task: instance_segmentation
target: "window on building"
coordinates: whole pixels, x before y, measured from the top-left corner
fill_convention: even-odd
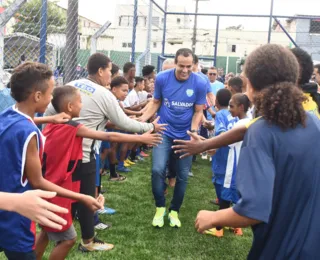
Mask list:
[[[310,33],[313,34],[320,34],[320,19],[311,19],[310,24]]]
[[[119,19],[119,25],[120,27],[124,27],[133,26],[133,16],[120,16]]]
[[[153,42],[153,48],[157,48],[157,42]]]
[[[179,18],[177,18],[177,24],[180,24],[181,23],[181,19]]]
[[[127,43],[123,42],[122,45],[123,48],[126,48],[127,47]]]
[[[147,17],[145,16],[138,16],[138,25],[141,27],[146,27],[147,21]]]
[[[132,43],[128,43],[128,47],[131,48],[132,48]]]
[[[158,17],[152,17],[152,25],[157,26],[159,26],[160,20],[160,18]]]
[[[161,18],[161,23],[164,24],[164,18]]]
[[[227,52],[236,53],[236,45],[230,44],[228,45],[227,46]]]

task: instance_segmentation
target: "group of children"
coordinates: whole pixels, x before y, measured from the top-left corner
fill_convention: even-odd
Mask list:
[[[319,161],[310,147],[305,132],[311,137],[319,136],[319,104],[314,84],[309,83],[313,67],[307,54],[299,49],[287,50],[277,45],[265,45],[248,57],[245,71],[248,78],[248,91],[243,93],[247,83],[239,77],[229,79],[227,88],[217,91],[215,103],[215,123],[204,121],[204,127],[214,131],[215,138],[205,141],[183,141],[184,156],[210,150],[212,157],[213,180],[220,210],[214,213],[201,211],[197,217],[196,230],[219,237],[223,237],[223,226],[231,226],[236,235],[242,235],[241,227],[253,225],[255,238],[249,257],[253,259],[264,258],[268,259],[304,257],[315,260],[318,253],[314,243],[320,239],[317,229],[305,229],[304,224],[308,223],[315,228],[319,216],[318,179]],[[68,213],[58,213],[67,223],[61,228],[51,228],[44,226],[35,240],[35,223],[18,213],[0,210],[0,249],[10,259],[41,259],[50,240],[57,243],[50,255],[50,259],[65,259],[76,240],[77,235],[72,220],[77,211],[80,219],[93,222],[93,214],[88,214],[80,208],[86,208],[93,212],[104,209],[104,197],[97,192],[93,196],[91,188],[101,186],[100,158],[109,162],[110,181],[125,181],[125,177],[116,171],[128,172],[128,167],[148,145],[155,146],[162,141],[161,135],[153,132],[161,131],[165,126],[157,124],[157,119],[150,124],[133,125],[131,129],[145,129],[137,134],[130,134],[129,126],[126,131],[115,125],[123,112],[135,119],[144,112],[152,95],[155,74],[153,65],[143,68],[143,77],[135,77],[135,65],[129,62],[123,67],[124,77],[118,75],[119,68],[106,60],[105,65],[88,67],[89,76],[87,81],[109,89],[108,99],[115,106],[104,111],[116,110],[115,114],[108,114],[110,121],[91,117],[83,112],[82,106],[87,106],[92,94],[100,98],[98,90],[80,81],[75,81],[64,87],[54,88],[53,72],[44,64],[26,62],[15,69],[10,82],[11,94],[17,103],[0,114],[0,166],[3,170],[0,175],[0,188],[1,192],[20,193],[34,189],[42,189],[56,192],[59,197],[50,198],[49,202],[67,209]],[[89,233],[88,237],[82,236],[82,243],[78,246],[82,251],[109,250],[114,246],[98,239],[80,223],[82,233]],[[33,115],[52,109],[67,119],[57,123],[50,116],[37,120]],[[91,170],[93,161],[97,178],[90,178],[87,184],[83,175]],[[101,154],[93,147],[100,146],[92,139],[102,141]],[[36,123],[48,123],[41,133]],[[105,99],[96,106],[109,106]],[[302,163],[307,158],[312,167]],[[98,60],[105,58],[97,55],[92,58]],[[56,221],[56,215],[52,214],[49,219]],[[73,210],[76,201],[81,203]],[[247,132],[243,145],[242,139]],[[262,72],[257,64],[262,65]],[[94,73],[100,77],[94,78]]]
[[[89,128],[72,118],[81,118],[80,114],[83,104],[83,99],[78,88],[72,85],[54,88],[54,81],[52,72],[45,64],[26,62],[15,69],[10,82],[11,94],[16,101],[15,105],[7,109],[0,114],[0,144],[3,150],[0,154],[0,165],[3,170],[0,175],[0,191],[19,193],[34,189],[48,190],[56,192],[59,197],[55,197],[48,200],[52,204],[58,205],[68,210],[68,213],[51,214],[50,219],[58,221],[57,215],[63,218],[66,224],[61,228],[50,228],[42,225],[42,230],[35,241],[35,223],[25,217],[14,212],[0,211],[0,218],[4,220],[0,226],[0,250],[4,252],[8,259],[41,259],[49,240],[57,243],[50,255],[50,259],[64,259],[76,242],[76,232],[72,222],[74,216],[73,203],[80,202],[78,213],[81,207],[86,207],[94,212],[104,209],[104,197],[97,192],[95,197],[86,194],[81,188],[81,179],[76,173],[83,165],[83,139],[99,140],[114,143],[128,143],[136,146],[145,145],[155,146],[160,143],[162,139],[161,135],[153,132],[164,128],[155,122],[150,125],[154,128],[143,134],[127,134],[116,131],[100,131]],[[120,102],[125,100],[129,89],[129,81],[119,76],[113,79],[109,85],[107,78],[105,84],[110,86],[110,91]],[[33,116],[37,113],[44,113],[50,103],[56,113],[61,113],[65,119],[65,123],[55,123],[50,116],[44,117],[39,121]],[[100,241],[95,237],[83,248],[88,251],[95,250],[112,250],[113,245]],[[36,122],[47,123],[42,132],[38,129]],[[145,82],[137,80],[136,86]],[[96,161],[100,161],[98,157]]]

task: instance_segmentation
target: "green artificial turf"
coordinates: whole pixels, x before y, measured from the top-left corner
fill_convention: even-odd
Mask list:
[[[105,252],[81,253],[77,249],[80,239],[79,223],[75,221],[78,237],[78,242],[69,255],[67,259],[83,260],[88,259],[135,259],[139,260],[150,259],[179,259],[183,260],[200,259],[246,259],[252,240],[252,234],[250,229],[244,229],[244,237],[236,237],[229,231],[225,229],[223,238],[217,238],[207,235],[198,234],[194,227],[194,221],[198,211],[203,209],[216,211],[217,207],[208,202],[216,197],[211,180],[211,163],[198,157],[192,168],[195,177],[190,177],[183,205],[179,214],[182,225],[182,229],[170,228],[167,217],[165,221],[165,226],[160,229],[154,228],[151,224],[155,211],[153,196],[151,190],[151,162],[150,158],[132,167],[132,172],[127,174],[127,180],[122,183],[110,183],[105,175],[103,178],[103,189],[107,188],[106,202],[108,206],[117,210],[116,214],[112,216],[104,215],[99,217],[105,222],[111,222],[113,226],[109,230],[97,231],[98,239],[114,244],[115,248],[111,251]],[[172,197],[173,189],[169,187],[169,193],[167,197],[167,209]],[[44,259],[48,259],[52,244],[46,251]]]

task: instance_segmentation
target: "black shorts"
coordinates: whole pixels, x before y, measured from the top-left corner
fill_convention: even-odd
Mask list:
[[[36,255],[34,251],[28,252],[20,252],[10,251],[3,249],[0,248],[0,252],[4,252],[4,253],[8,260],[36,260]]]

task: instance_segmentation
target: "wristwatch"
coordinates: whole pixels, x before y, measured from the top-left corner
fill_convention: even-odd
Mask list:
[[[190,130],[190,132],[195,133],[198,131],[196,130],[192,129],[194,130]]]

